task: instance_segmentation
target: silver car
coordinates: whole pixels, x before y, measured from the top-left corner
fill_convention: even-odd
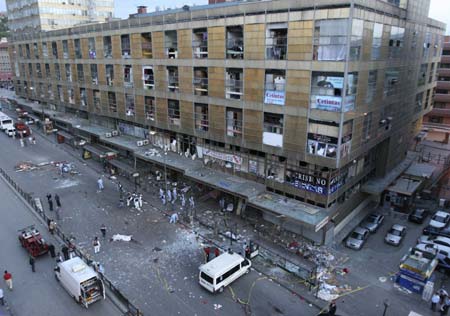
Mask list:
[[[381,225],[384,219],[384,216],[378,213],[373,213],[366,217],[362,223],[360,225],[365,228],[369,230],[371,233],[375,233]]]
[[[395,223],[387,233],[384,239],[386,243],[391,244],[389,245],[399,246],[402,240],[406,233],[406,227],[402,225],[396,224]]]
[[[348,248],[354,249],[357,250],[361,249],[364,244],[366,241],[369,235],[369,231],[365,228],[361,227],[356,227],[353,231],[347,238],[345,244]]]

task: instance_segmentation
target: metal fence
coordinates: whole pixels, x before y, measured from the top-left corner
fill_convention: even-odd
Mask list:
[[[45,222],[48,222],[49,218],[40,206],[30,194],[26,192],[20,187],[17,184],[1,167],[0,169],[0,173],[7,182],[18,192]],[[125,315],[130,316],[143,316],[144,314],[124,296],[121,292],[107,277],[102,274],[100,274],[106,286],[127,310]],[[67,235],[58,227],[56,227],[55,232],[64,242],[68,247],[72,240],[72,236]],[[86,253],[76,247],[74,250],[77,256],[78,256],[88,263],[92,261]]]

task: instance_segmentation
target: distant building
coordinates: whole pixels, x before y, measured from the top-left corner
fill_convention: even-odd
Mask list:
[[[2,38],[0,41],[0,82],[9,82],[12,80],[12,76],[13,76],[11,67],[9,54],[8,51],[8,46],[9,48],[8,42],[6,38]]]
[[[111,18],[114,10],[114,0],[54,0],[50,1],[46,0],[30,0],[26,1],[6,0],[9,24],[9,29],[12,31],[26,30],[27,31],[45,31],[66,28],[76,25],[92,22],[104,22]]]
[[[437,84],[434,97],[434,109],[424,117],[424,126],[428,133],[428,139],[439,141],[449,142],[450,128],[450,36],[445,36],[442,55],[440,64],[437,70]]]

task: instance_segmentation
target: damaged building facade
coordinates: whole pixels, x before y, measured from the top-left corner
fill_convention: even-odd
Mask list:
[[[360,189],[368,179],[383,176],[404,159],[411,141],[420,128],[423,115],[431,109],[436,70],[441,51],[441,41],[444,25],[428,18],[429,0],[406,1],[323,0],[309,1],[282,0],[225,3],[149,13],[142,10],[125,20],[82,26],[36,34],[14,34],[10,53],[15,67],[14,80],[17,95],[42,103],[46,108],[88,119],[93,124],[133,136],[142,128],[151,144],[181,153],[188,160],[201,160],[208,170],[235,177],[245,182],[247,188],[264,188],[242,197],[247,211],[256,210],[266,219],[318,242],[326,242],[368,196]],[[203,184],[218,185],[204,179]]]

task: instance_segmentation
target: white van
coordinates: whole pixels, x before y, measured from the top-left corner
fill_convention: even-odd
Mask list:
[[[9,128],[5,129],[5,133],[10,137],[12,137],[16,135],[16,130],[13,126],[12,128]]]
[[[13,120],[9,117],[3,114],[1,114],[0,117],[0,128],[1,130],[5,130],[9,128],[14,128],[14,124]]]
[[[200,266],[199,281],[200,285],[204,287],[208,290],[213,293],[218,291],[222,293],[225,287],[244,274],[250,272],[251,263],[249,260],[236,253],[226,252],[207,263]]]
[[[76,301],[87,308],[91,304],[98,300],[106,298],[104,285],[97,272],[95,272],[93,268],[89,266],[79,257],[75,257],[63,262],[59,262],[55,268],[55,277]]]

